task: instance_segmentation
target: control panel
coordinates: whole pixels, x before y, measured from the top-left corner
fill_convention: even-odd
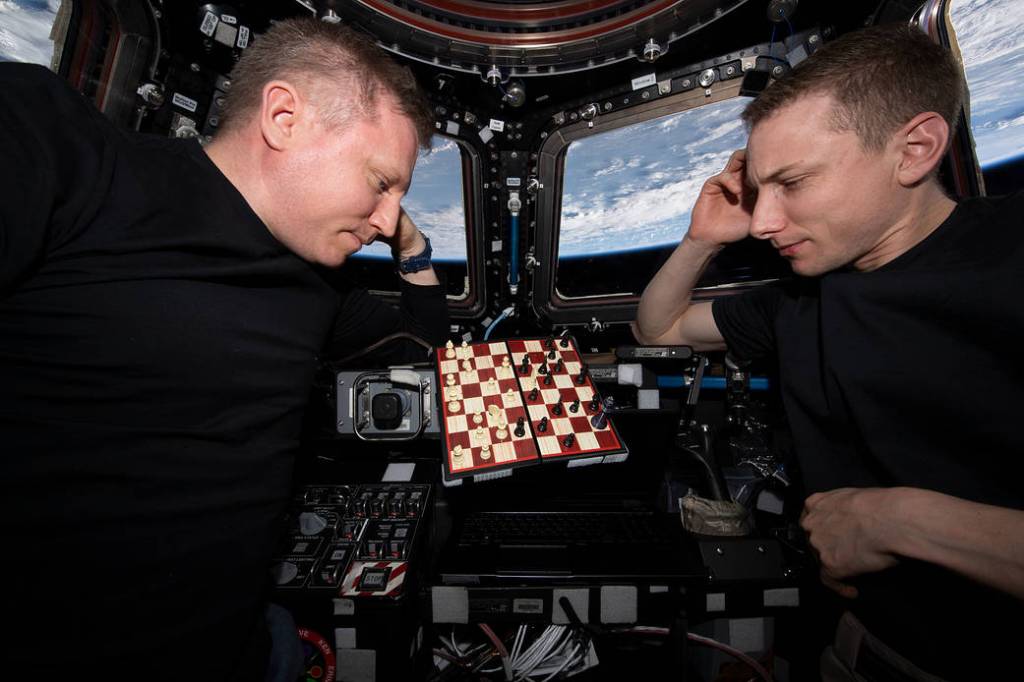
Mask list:
[[[305,487],[297,497],[289,514],[289,530],[273,567],[273,576],[278,589],[322,591],[347,596],[401,597],[407,563],[413,554],[421,522],[428,508],[430,485],[381,483],[361,485],[325,485]]]

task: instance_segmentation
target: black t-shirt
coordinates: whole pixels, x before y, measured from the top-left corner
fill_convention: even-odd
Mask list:
[[[950,217],[920,244],[872,272],[840,271],[714,301],[713,316],[731,351],[747,360],[777,354],[782,397],[808,492],[851,486],[908,486],[933,490],[968,500],[1018,509],[1024,508],[1024,431],[1017,423],[1024,400],[1024,302],[1024,193],[1001,198],[972,199],[959,204]],[[856,580],[862,596],[850,605],[874,633],[925,669],[955,679],[982,679],[979,665],[986,657],[1001,656],[991,625],[1002,615],[1020,624],[1024,611],[1020,602],[934,566],[906,560],[896,568]]]
[[[402,311],[381,303],[359,290],[344,287],[279,244],[196,142],[142,136],[118,131],[80,96],[43,68],[0,63],[0,528],[4,550],[5,615],[17,630],[0,645],[5,674],[20,662],[40,675],[52,665],[74,673],[97,672],[104,679],[261,679],[268,649],[260,614],[279,520],[289,496],[293,464],[317,357],[327,343],[355,348],[395,331],[412,331],[437,343],[448,331],[443,288],[403,285]]]

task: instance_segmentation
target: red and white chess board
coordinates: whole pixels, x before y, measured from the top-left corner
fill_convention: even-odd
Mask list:
[[[622,456],[626,451],[610,419],[592,420],[604,408],[572,338],[565,337],[482,342],[436,349],[440,391],[446,479],[451,480],[556,459],[602,458],[606,456]]]

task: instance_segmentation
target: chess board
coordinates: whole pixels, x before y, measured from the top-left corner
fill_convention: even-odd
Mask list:
[[[603,405],[572,337],[481,342],[436,349],[441,408],[446,481],[555,460],[618,461],[625,457],[626,450],[610,419],[604,412]]]

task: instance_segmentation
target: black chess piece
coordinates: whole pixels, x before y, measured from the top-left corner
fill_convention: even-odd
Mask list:
[[[546,375],[548,372],[548,368],[546,363],[542,362],[538,368],[538,373],[542,375]]]
[[[607,424],[608,417],[606,412],[602,410],[596,414],[591,418],[591,425],[596,429],[600,430],[605,428]]]
[[[553,382],[552,376],[550,373],[546,373],[544,377],[543,384],[546,386],[551,386]]]
[[[564,370],[564,364],[562,358],[558,358],[557,362],[555,366],[555,372],[560,373]]]
[[[516,427],[513,434],[517,437],[523,437],[525,434],[525,418],[521,416],[517,419]]]
[[[589,404],[589,408],[591,412],[595,412],[599,409],[600,405],[600,401],[597,395],[595,394]]]
[[[536,400],[538,396],[538,389],[535,385],[534,387],[530,392],[528,396],[528,399],[532,401]]]
[[[573,446],[575,438],[573,433],[570,433],[563,439],[562,444],[565,448],[569,448]]]
[[[580,405],[580,401],[577,397],[570,405],[568,409],[571,413],[575,413],[579,411]]]
[[[553,348],[552,350],[550,350],[547,356],[549,360],[554,360],[556,356],[556,352]]]
[[[586,382],[586,378],[588,370],[588,365],[584,363],[581,366],[580,371],[576,378],[576,382],[578,385],[582,385]]]
[[[537,425],[537,431],[540,433],[545,433],[548,427],[548,419],[546,416],[541,418],[541,419]]]
[[[553,337],[548,336],[545,341],[544,346],[544,347],[548,349],[553,349],[554,347],[554,341]]]
[[[560,402],[553,405],[552,411],[555,416],[562,416],[564,411],[561,403]]]
[[[564,349],[569,347],[569,341],[568,336],[562,336],[559,342],[560,347]]]

